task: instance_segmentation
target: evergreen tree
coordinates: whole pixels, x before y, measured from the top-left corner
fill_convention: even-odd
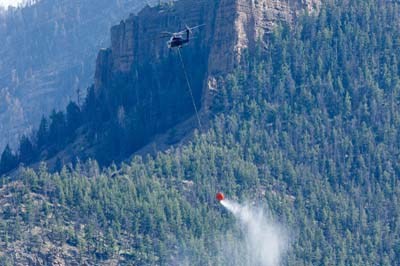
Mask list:
[[[48,134],[49,134],[48,130],[49,130],[48,126],[48,122],[46,118],[43,116],[42,116],[38,131],[37,132],[36,136],[37,142],[37,146],[39,150],[43,148],[47,143],[48,139]]]
[[[70,102],[67,107],[66,111],[67,131],[67,135],[71,138],[75,137],[74,136],[74,131],[80,126],[82,122],[81,111],[79,107],[76,103],[72,102]]]
[[[19,161],[23,163],[29,163],[36,159],[36,156],[34,148],[29,138],[25,136],[23,136],[20,141],[19,152]]]
[[[11,170],[17,167],[18,163],[18,159],[17,157],[12,151],[9,145],[7,145],[4,150],[1,156],[0,163],[0,174],[2,174],[6,173]]]
[[[50,117],[50,121],[51,121],[49,129],[49,137],[48,142],[54,145],[55,145],[56,149],[57,150],[61,148],[66,142],[67,133],[66,129],[67,129],[65,117],[64,113],[60,111],[58,112],[57,113],[54,109],[51,114]]]

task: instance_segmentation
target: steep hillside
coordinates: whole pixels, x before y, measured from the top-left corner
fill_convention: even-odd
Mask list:
[[[40,159],[50,159],[67,162],[79,158],[84,160],[90,157],[98,160],[102,165],[123,160],[142,147],[152,141],[155,135],[163,133],[190,118],[195,112],[194,103],[206,121],[212,104],[213,94],[222,86],[219,82],[241,64],[244,51],[254,51],[257,43],[265,45],[275,25],[284,22],[290,23],[300,14],[317,8],[318,1],[304,3],[300,1],[282,2],[261,1],[249,2],[240,0],[232,1],[194,1],[186,0],[143,9],[138,15],[133,15],[111,28],[111,47],[100,51],[98,56],[94,84],[91,88],[82,108],[71,113],[77,107],[67,110],[67,114],[53,113],[47,123],[42,123],[37,135],[32,139],[36,148],[36,156]],[[195,39],[179,51],[175,49],[168,49],[165,39],[160,39],[160,33],[166,31],[175,32],[184,29],[186,25],[193,26],[205,23],[205,26],[195,31]],[[79,123],[70,126],[68,116],[74,116]],[[39,143],[41,138],[46,139],[47,143]],[[185,72],[187,72],[190,90],[186,80]],[[180,62],[180,52],[185,70]],[[173,131],[170,139],[175,139]]]
[[[9,142],[14,148],[22,135],[37,127],[41,116],[47,114],[54,108],[58,110],[64,109],[70,99],[82,103],[86,90],[93,80],[96,54],[99,48],[108,45],[108,36],[109,28],[123,17],[142,8],[146,2],[152,3],[156,1],[128,0],[118,1],[100,0],[96,1],[86,0],[43,0],[34,5],[23,8],[10,10],[4,14],[0,14],[0,131],[0,150]]]
[[[241,65],[224,78],[210,105],[215,115],[206,131],[195,135],[191,142],[155,156],[136,157],[128,163],[100,170],[96,161],[64,165],[59,173],[50,173],[42,163],[38,171],[21,168],[13,178],[3,177],[0,190],[0,261],[2,265],[200,265],[221,265],[248,266],[249,257],[254,256],[242,240],[245,236],[231,215],[214,200],[215,191],[223,191],[228,197],[256,204],[272,215],[275,221],[287,229],[291,239],[280,265],[355,265],[400,265],[400,102],[400,28],[400,3],[374,0],[355,1],[337,1],[323,5],[318,14],[301,16],[293,26],[278,25],[265,45],[257,46],[250,56],[241,58]]]

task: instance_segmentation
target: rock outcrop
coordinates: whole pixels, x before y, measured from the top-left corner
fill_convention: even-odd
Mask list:
[[[244,49],[255,47],[257,42],[267,38],[276,23],[283,20],[290,22],[300,13],[317,9],[320,0],[182,0],[177,2],[151,7],[147,6],[137,15],[132,15],[127,19],[122,21],[111,29],[111,47],[100,51],[97,61],[95,80],[95,90],[97,94],[112,94],[112,88],[123,81],[132,83],[128,89],[137,90],[136,94],[142,96],[132,103],[138,110],[142,107],[141,113],[148,117],[140,121],[152,129],[146,135],[157,133],[183,120],[195,112],[188,95],[188,89],[182,77],[182,71],[176,49],[168,49],[165,39],[160,39],[160,33],[164,31],[175,32],[182,30],[186,25],[191,26],[205,24],[205,26],[196,31],[196,39],[190,42],[188,46],[181,49],[190,78],[197,107],[206,111],[210,97],[210,91],[218,89],[218,77],[232,71],[240,62],[241,54]]]

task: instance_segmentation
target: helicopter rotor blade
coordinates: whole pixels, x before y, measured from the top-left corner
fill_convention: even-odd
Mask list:
[[[190,30],[191,30],[199,28],[204,26],[207,24],[202,24],[192,27],[186,27]]]
[[[161,32],[161,35],[166,35],[171,36],[175,34],[176,33],[168,32]]]
[[[177,32],[174,34],[179,35],[186,33],[186,30],[182,30],[184,31]]]
[[[193,32],[192,33],[192,28],[188,27],[190,26],[185,25],[186,30],[185,31],[185,32],[188,31],[192,34]]]

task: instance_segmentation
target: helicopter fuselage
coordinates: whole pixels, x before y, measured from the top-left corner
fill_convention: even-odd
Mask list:
[[[171,38],[168,42],[168,47],[170,48],[181,47],[189,42],[189,39],[185,39],[180,36],[173,36],[175,37],[171,37]]]
[[[190,42],[190,31],[188,28],[186,31],[178,33],[173,34],[167,44],[169,48],[173,48],[177,47],[181,48],[184,45]],[[186,38],[183,38],[183,33],[185,32],[186,34]]]

